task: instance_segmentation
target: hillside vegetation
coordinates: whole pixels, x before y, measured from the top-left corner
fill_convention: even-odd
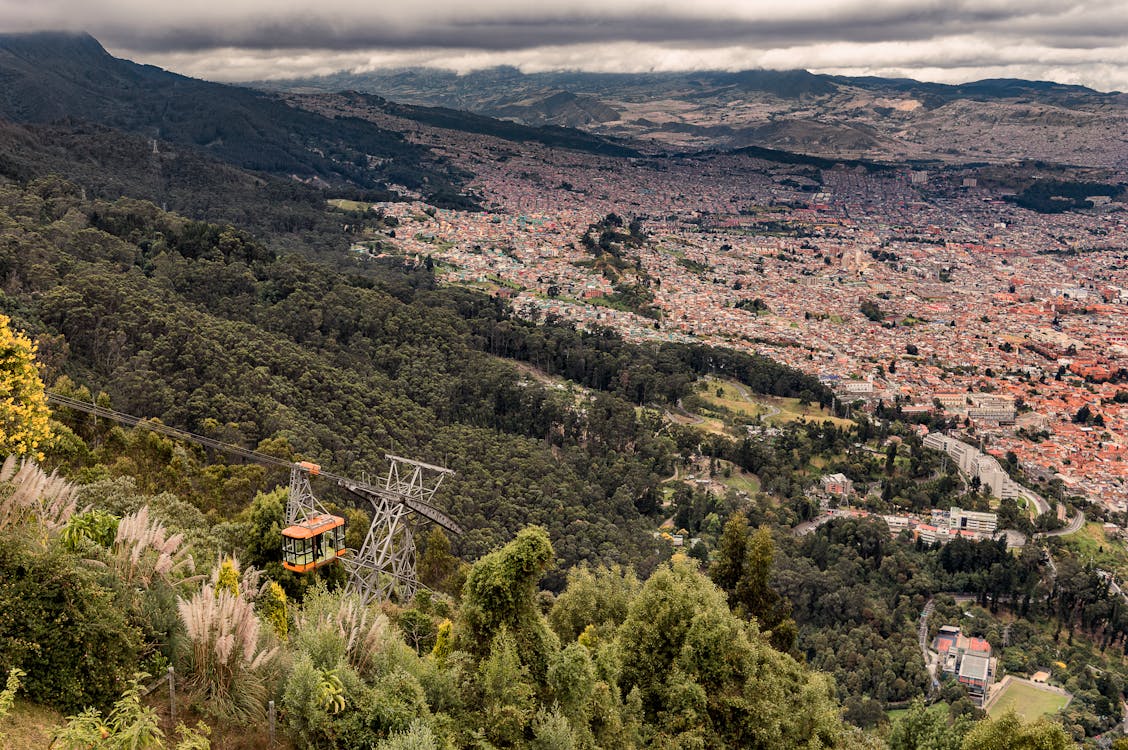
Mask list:
[[[818,380],[764,357],[694,344],[630,344],[610,330],[519,320],[503,300],[465,289],[440,288],[425,261],[359,261],[343,252],[351,235],[384,218],[361,208],[394,184],[417,188],[434,204],[461,202],[460,177],[426,150],[363,122],[296,111],[272,96],[187,79],[111,58],[88,36],[0,37],[0,110],[22,124],[0,123],[0,626],[0,732],[21,738],[54,736],[54,748],[259,748],[268,742],[268,701],[274,701],[280,745],[309,749],[886,748],[1061,748],[1110,730],[1123,695],[1128,616],[1091,565],[1061,559],[1056,580],[1034,545],[1017,557],[996,543],[959,541],[939,550],[893,538],[879,519],[838,519],[798,538],[791,528],[818,515],[817,479],[823,471],[847,473],[872,512],[988,503],[924,448],[914,427],[898,421],[824,420],[834,400]],[[48,389],[290,461],[308,460],[354,478],[381,471],[386,451],[455,469],[433,502],[466,530],[453,539],[434,529],[420,533],[418,571],[424,589],[412,600],[363,605],[336,564],[300,577],[281,566],[280,531],[286,522],[287,469],[236,460],[162,435],[44,404]],[[940,691],[949,711],[928,712],[922,704],[930,685],[917,644],[918,613],[931,597],[944,618],[964,617],[947,590],[976,593],[969,632],[1000,642],[998,615],[1013,618],[1016,642],[1000,658],[1015,673],[1061,659],[1059,678],[1076,697],[1064,716],[1024,725],[1012,713],[985,720],[952,681]],[[753,411],[715,402],[718,430],[670,419],[680,406],[709,406],[701,382],[796,412],[748,430]],[[620,244],[641,240],[638,229],[609,219],[586,234],[594,262],[621,281]],[[317,496],[348,520],[347,547],[359,548],[371,517],[340,490],[315,479]],[[617,303],[644,305],[645,279],[629,273]],[[547,142],[526,130],[473,120],[471,130]],[[166,688],[145,692],[173,667],[178,723],[170,720]],[[606,151],[606,142],[551,132],[549,142]],[[892,726],[884,717],[887,704],[911,705]],[[448,111],[411,114],[458,124]]]

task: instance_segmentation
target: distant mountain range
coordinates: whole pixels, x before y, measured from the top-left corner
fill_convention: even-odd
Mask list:
[[[617,157],[710,150],[769,149],[819,158],[887,163],[923,161],[1004,162],[1022,159],[1100,167],[1122,165],[1128,158],[1128,96],[1045,82],[998,80],[950,86],[897,79],[834,77],[799,71],[766,71],[633,74],[553,73],[524,74],[513,68],[494,68],[462,76],[430,68],[238,86],[203,81],[112,57],[95,39],[83,33],[0,34],[0,116],[18,129],[0,127],[0,174],[39,174],[46,164],[84,159],[78,169],[111,195],[122,188],[99,174],[103,155],[134,151],[147,140],[176,147],[190,159],[162,155],[160,175],[143,160],[131,162],[123,184],[143,186],[145,195],[200,204],[193,187],[205,173],[239,191],[237,203],[249,206],[257,181],[266,180],[277,195],[289,184],[372,198],[405,188],[439,206],[474,207],[477,199],[465,189],[471,175],[409,132],[423,126]],[[113,133],[125,133],[139,140],[123,145]],[[203,206],[201,215],[216,216],[215,206]],[[27,138],[18,126],[40,129]]]
[[[856,78],[813,74],[804,70],[625,74],[558,72],[525,74],[514,68],[500,67],[460,75],[444,70],[417,68],[250,84],[269,89],[309,93],[351,90],[376,94],[400,102],[465,110],[526,124],[574,127],[605,136],[642,139],[661,149],[737,148],[752,145],[786,149],[813,154],[895,160],[917,159],[996,160],[1030,158],[1103,166],[1122,161],[1128,129],[1128,95],[1098,92],[1084,87],[1046,82],[1000,79],[953,85],[871,77]]]
[[[382,191],[398,185],[423,194],[435,205],[471,207],[474,200],[462,192],[469,176],[426,147],[410,141],[401,131],[338,113],[325,115],[277,93],[195,79],[113,57],[89,34],[45,33],[0,35],[0,118],[19,124],[46,124],[65,129],[78,123],[94,124],[160,141],[180,145],[228,165],[325,188]],[[638,153],[627,145],[581,131],[554,126],[532,127],[451,109],[402,105],[376,97],[365,97],[365,103],[401,120],[412,120],[440,128],[491,135],[514,141],[532,141],[612,156],[634,156]],[[8,168],[21,169],[19,155],[27,150],[14,149]]]

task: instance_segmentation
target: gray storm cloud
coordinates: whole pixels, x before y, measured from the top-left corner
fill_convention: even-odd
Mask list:
[[[0,0],[0,30],[64,29],[89,31],[115,53],[203,77],[232,80],[327,73],[335,70],[423,64],[463,70],[497,64],[514,64],[527,70],[570,68],[631,71],[700,68],[800,67],[849,73],[912,75],[939,80],[958,80],[995,75],[1048,78],[1105,89],[1128,88],[1128,3],[1118,0],[1063,2],[1048,0],[798,0],[792,3],[707,0],[591,0],[537,4],[522,0],[416,0],[412,2],[257,0],[201,0],[173,3],[162,0]]]

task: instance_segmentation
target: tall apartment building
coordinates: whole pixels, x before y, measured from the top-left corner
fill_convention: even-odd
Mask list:
[[[1022,487],[1013,481],[995,458],[980,451],[975,447],[951,437],[936,433],[931,433],[922,440],[925,447],[947,453],[957,464],[961,471],[970,476],[978,477],[983,485],[989,489],[995,496],[1004,499],[1018,497],[1022,492]]]
[[[939,528],[946,528],[950,531],[968,531],[986,536],[993,534],[997,527],[997,517],[996,513],[968,511],[954,506],[948,511],[932,509],[932,523]]]

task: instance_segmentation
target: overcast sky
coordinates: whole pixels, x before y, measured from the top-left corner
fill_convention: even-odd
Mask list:
[[[795,68],[852,75],[906,76],[925,80],[957,82],[993,77],[1017,77],[1083,84],[1102,90],[1128,90],[1128,0],[769,0],[570,0],[564,3],[529,0],[51,0],[0,0],[0,29],[7,31],[61,29],[90,31],[115,55],[214,80],[234,81],[426,64],[462,71],[502,64],[515,65],[528,72],[561,69],[632,72],[653,70]]]

